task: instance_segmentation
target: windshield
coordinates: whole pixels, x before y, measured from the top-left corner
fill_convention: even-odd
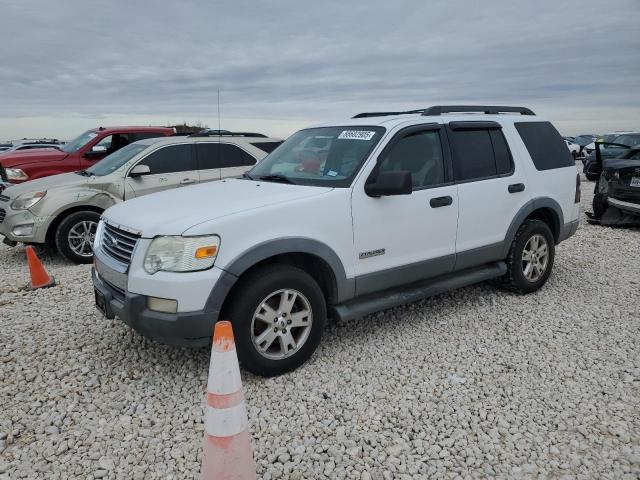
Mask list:
[[[135,143],[126,146],[107,156],[86,170],[88,173],[98,176],[103,176],[112,173],[122,167],[137,154],[147,148],[148,145]]]
[[[315,186],[348,187],[364,161],[379,141],[386,130],[382,127],[325,127],[302,130],[293,135],[274,151],[257,164],[248,174],[254,179],[271,176],[283,177],[291,183]]]
[[[96,132],[90,130],[90,131],[85,132],[79,136],[63,145],[60,146],[60,149],[68,153],[73,153],[79,150],[87,144],[98,135]]]

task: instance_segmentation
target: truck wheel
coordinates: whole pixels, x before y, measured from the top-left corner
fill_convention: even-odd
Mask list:
[[[100,217],[100,214],[92,211],[81,211],[73,213],[64,219],[58,226],[55,233],[55,243],[59,253],[76,264],[92,263],[93,255],[92,245]]]
[[[501,286],[508,290],[523,294],[531,293],[541,288],[546,282],[551,272],[553,266],[555,253],[555,245],[553,235],[547,224],[539,220],[529,219],[522,224],[515,235],[506,262],[508,271],[500,280]]]
[[[319,344],[326,321],[326,304],[323,293],[316,281],[303,270],[287,265],[270,265],[260,268],[241,280],[229,302],[221,319],[229,319],[233,325],[238,357],[243,368],[257,375],[268,377],[278,375],[297,368],[308,360]]]

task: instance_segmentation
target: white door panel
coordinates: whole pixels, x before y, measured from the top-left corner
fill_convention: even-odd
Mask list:
[[[199,183],[199,175],[197,171],[189,171],[185,172],[176,172],[152,175],[146,175],[134,178],[127,177],[127,184],[135,193],[136,197],[179,187],[193,185]]]
[[[353,192],[353,211],[356,274],[361,275],[447,256],[454,255],[458,215],[458,198],[456,186],[452,185],[414,191],[411,195],[390,196],[375,198],[367,196],[364,192]],[[430,199],[448,196],[452,199],[451,205],[435,208],[430,207]],[[361,259],[360,255],[376,251],[384,248],[384,254]]]

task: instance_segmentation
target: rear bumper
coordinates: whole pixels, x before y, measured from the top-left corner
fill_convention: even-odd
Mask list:
[[[569,238],[575,234],[579,226],[579,219],[575,220],[565,224],[561,227],[557,244]]]
[[[640,203],[635,203],[621,200],[609,197],[607,200],[608,204],[617,208],[627,213],[636,215],[640,215]]]
[[[214,324],[218,319],[220,309],[213,306],[197,312],[167,313],[155,311],[148,309],[148,296],[136,294],[121,290],[106,282],[92,267],[92,278],[94,287],[104,297],[106,314],[109,319],[116,316],[126,324],[144,336],[158,342],[172,345],[191,346],[205,346],[210,343]]]

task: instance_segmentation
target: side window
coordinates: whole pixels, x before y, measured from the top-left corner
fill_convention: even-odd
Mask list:
[[[192,154],[191,144],[184,144],[180,145],[173,145],[161,148],[152,153],[141,161],[140,164],[149,166],[150,170],[150,174],[160,174],[185,171],[195,170]]]
[[[107,152],[108,152],[112,151],[113,135],[108,135],[103,138],[97,143],[93,146],[105,147]]]
[[[379,171],[410,171],[412,178],[413,188],[420,188],[445,183],[444,162],[439,132],[432,130],[411,133],[400,139],[386,154],[379,166]]]
[[[136,132],[134,133],[129,133],[130,142],[133,142],[146,139],[159,137],[163,135],[153,132]]]
[[[109,135],[100,140],[95,146],[102,146],[106,148],[106,153],[108,154],[112,153],[129,144],[129,134],[119,133],[121,134],[117,134]]]
[[[237,146],[231,144],[221,143],[219,145],[219,156],[221,168],[235,167],[248,166],[252,166],[256,163],[256,159]]]
[[[490,130],[482,129],[469,130],[465,129],[463,130],[450,130],[449,135],[452,149],[453,159],[453,167],[455,180],[460,182],[489,177],[497,175],[496,161],[494,156],[494,152],[490,134]]]
[[[271,153],[274,150],[281,144],[284,142],[280,141],[274,141],[272,142],[258,142],[252,143],[252,145],[258,148],[267,153]]]
[[[574,161],[569,151],[566,147],[560,135],[550,122],[515,122],[515,126],[529,153],[537,170],[544,170],[574,166]]]
[[[219,155],[219,143],[199,143],[195,145],[198,159],[198,169],[204,170],[209,169],[215,169],[220,168]]]

